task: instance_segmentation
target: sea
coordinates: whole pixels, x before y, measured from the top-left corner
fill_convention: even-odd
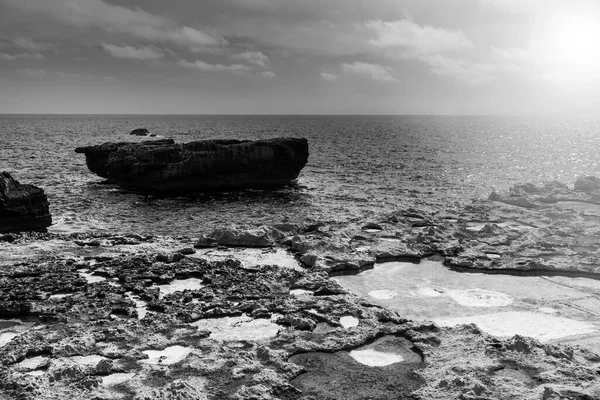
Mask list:
[[[49,231],[59,233],[96,232],[116,232],[193,237],[219,226],[237,224],[303,223],[376,219],[399,210],[410,209],[455,209],[475,199],[486,198],[494,190],[506,190],[514,184],[555,180],[570,184],[579,176],[600,175],[600,120],[543,117],[413,116],[156,115],[0,115],[0,170],[10,172],[20,183],[31,183],[43,188],[48,196],[54,224]],[[112,141],[136,141],[148,140],[128,134],[135,128],[146,128],[158,138],[172,138],[179,142],[218,138],[257,139],[280,137],[306,137],[309,143],[309,160],[295,184],[276,190],[250,190],[221,193],[198,193],[174,197],[160,197],[139,193],[106,183],[87,169],[84,155],[75,153],[74,148]]]

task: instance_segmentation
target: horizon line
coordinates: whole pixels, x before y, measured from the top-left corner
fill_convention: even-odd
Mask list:
[[[76,112],[72,113],[32,113],[18,112],[6,113],[0,112],[0,116],[73,116],[77,115],[82,116],[344,116],[348,117],[353,116],[361,116],[388,117],[393,116],[416,117],[507,117],[511,118],[534,117],[559,117],[582,118],[599,118],[600,115],[555,114],[458,114],[445,114],[441,113],[437,114],[375,114],[346,113],[340,114],[329,114],[299,113],[294,114],[280,113],[269,114],[267,113],[80,113]]]

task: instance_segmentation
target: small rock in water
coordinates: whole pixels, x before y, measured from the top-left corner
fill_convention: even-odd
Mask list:
[[[148,129],[144,128],[139,128],[131,131],[130,135],[141,136],[148,136],[149,134],[149,133]]]
[[[35,231],[45,232],[47,227],[52,225],[52,221],[47,197],[43,190],[37,186],[26,184],[22,185],[17,181],[7,172],[0,172],[0,232],[12,232]]]

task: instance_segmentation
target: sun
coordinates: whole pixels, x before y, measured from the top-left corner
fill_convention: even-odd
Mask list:
[[[544,76],[555,83],[574,89],[597,89],[597,85],[600,84],[600,4],[584,8],[570,7],[565,6],[551,10],[538,18],[532,34],[532,51]]]

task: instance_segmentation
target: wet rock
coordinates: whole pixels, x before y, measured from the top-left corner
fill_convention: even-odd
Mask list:
[[[195,254],[196,251],[192,248],[186,247],[188,248],[185,248],[178,250],[178,253],[185,255],[190,255]]]
[[[169,263],[167,264],[173,263],[179,261],[184,258],[184,254],[180,252],[174,252],[172,253],[162,253],[157,255],[156,257],[156,261],[160,262]]]
[[[277,229],[270,227],[238,227],[234,226],[226,228],[217,228],[210,234],[206,237],[201,238],[196,244],[197,248],[206,247],[212,247],[214,244],[223,246],[234,247],[249,247],[253,248],[272,247],[278,242],[285,238],[285,235]]]
[[[86,155],[86,161],[89,169],[100,176],[107,178],[121,185],[133,187],[144,190],[166,193],[251,188],[267,188],[285,185],[296,179],[308,160],[308,144],[306,139],[292,138],[279,138],[255,141],[223,140],[211,140],[177,144],[172,141],[147,141],[139,143],[105,143],[99,146],[79,147],[75,151]]]
[[[148,129],[144,128],[138,128],[131,131],[130,135],[141,136],[148,136],[149,134],[149,133]]]
[[[35,231],[45,232],[47,227],[53,224],[49,208],[47,197],[42,189],[33,185],[25,184],[21,184],[17,181],[7,172],[0,172],[0,232],[12,232]]]

